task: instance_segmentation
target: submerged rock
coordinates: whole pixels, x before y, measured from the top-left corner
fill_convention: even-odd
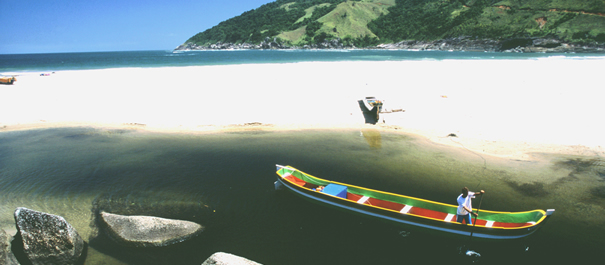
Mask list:
[[[128,216],[113,214],[105,212],[101,212],[101,218],[105,224],[108,236],[118,243],[124,246],[137,247],[151,247],[166,246],[184,241],[197,235],[203,231],[204,227],[196,223],[186,221],[147,216]]]
[[[232,254],[222,252],[219,252],[215,253],[201,264],[204,265],[260,265],[262,264],[247,259],[242,257],[237,256]]]
[[[19,263],[14,255],[11,250],[11,246],[12,236],[5,232],[5,230],[1,229],[0,230],[0,264],[9,265],[18,265]]]
[[[23,251],[32,264],[77,264],[84,250],[84,242],[77,232],[63,217],[19,207],[16,210],[14,215],[18,231],[18,236],[20,236],[23,244]]]

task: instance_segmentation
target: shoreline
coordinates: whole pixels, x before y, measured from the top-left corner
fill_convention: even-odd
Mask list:
[[[605,52],[605,45],[594,43],[577,43],[561,40],[557,38],[541,38],[537,37],[527,38],[511,38],[502,40],[490,39],[476,39],[463,36],[429,41],[406,40],[395,43],[382,43],[375,46],[365,47],[356,47],[351,44],[347,45],[343,44],[340,38],[331,40],[325,40],[321,43],[311,44],[306,44],[301,46],[284,43],[274,40],[266,39],[258,44],[246,43],[224,43],[220,42],[212,44],[200,45],[191,42],[182,44],[175,48],[174,51],[217,50],[252,50],[273,49],[277,50],[316,49],[322,49],[326,50],[335,49],[376,49],[419,50],[453,51],[508,52],[537,53],[601,53]]]
[[[49,76],[23,75],[13,86],[0,86],[0,98],[6,99],[0,105],[0,132],[61,127],[126,128],[158,132],[179,133],[202,133],[244,130],[373,129],[380,131],[418,135],[434,143],[466,149],[474,152],[515,160],[533,160],[533,154],[541,153],[605,157],[605,146],[597,120],[600,100],[605,94],[593,88],[599,82],[600,70],[605,64],[603,59],[581,60],[544,60],[478,60],[315,62],[147,68],[117,68],[98,70],[57,71]],[[378,125],[366,125],[356,100],[372,95],[384,101],[387,109],[404,109],[405,112],[381,114]]]
[[[142,132],[174,134],[183,134],[198,135],[237,132],[276,132],[325,130],[330,131],[372,131],[380,133],[402,134],[411,136],[421,141],[425,141],[435,145],[453,148],[461,152],[468,152],[480,156],[486,156],[513,161],[544,162],[544,156],[564,156],[605,157],[605,148],[601,146],[571,145],[548,143],[538,143],[519,140],[490,140],[471,138],[462,138],[457,136],[439,135],[433,132],[402,128],[396,125],[378,124],[327,126],[329,125],[309,125],[297,124],[285,125],[266,124],[254,122],[242,124],[185,126],[169,127],[133,123],[119,124],[85,123],[77,122],[42,122],[36,123],[5,125],[0,126],[0,133],[34,130],[74,128],[89,128],[102,131],[125,130],[132,130]]]
[[[247,61],[241,61],[221,62],[224,64],[214,64],[202,61],[195,62],[191,61],[169,66],[161,64],[142,64],[137,66],[120,64],[96,66],[84,66],[80,64],[66,63],[50,60],[49,65],[22,69],[9,67],[17,61],[9,61],[0,72],[1,76],[27,77],[44,75],[49,76],[58,73],[80,71],[97,71],[142,69],[203,67],[220,66],[257,65],[286,64],[311,63],[357,63],[417,61],[478,60],[550,60],[554,59],[585,60],[601,59],[605,58],[605,52],[591,52],[587,50],[580,52],[505,52],[478,50],[436,49],[429,49],[414,47],[408,49],[394,48],[385,46],[381,48],[375,48],[371,49],[365,48],[327,49],[215,49],[189,50],[122,51],[94,52],[79,52],[75,54],[147,52],[180,53],[190,52],[194,53],[213,52],[242,52],[247,51],[270,52],[307,52],[312,54],[326,52],[351,52],[362,51],[389,52],[410,52],[410,54],[424,52],[425,56],[416,57],[406,56],[388,58],[389,54],[383,54],[385,59],[381,61],[374,61],[363,59],[363,56],[346,60],[328,61],[315,57],[311,60],[301,62],[298,57],[278,62],[268,60],[251,63]],[[47,53],[47,55],[59,55],[68,53],[59,52],[57,53]],[[29,55],[27,54],[5,54],[6,56],[15,55]],[[447,56],[464,54],[466,57]],[[481,59],[472,55],[477,54]],[[490,57],[481,57],[485,55],[490,55]]]

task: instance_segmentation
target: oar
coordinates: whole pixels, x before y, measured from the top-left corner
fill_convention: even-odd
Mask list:
[[[475,220],[473,223],[473,227],[471,231],[469,242],[469,247],[471,246],[473,233],[475,228],[478,216],[480,209],[483,196],[483,194],[481,195],[481,199],[479,205],[479,206],[477,209],[477,217],[476,215]],[[481,256],[480,254],[474,251],[467,248],[465,255],[477,259]],[[472,261],[475,262],[476,260]]]
[[[481,198],[480,200],[479,207],[477,209],[477,216],[476,214],[475,219],[473,223],[473,229],[471,230],[470,241],[472,241],[472,238],[474,230],[477,220],[481,205],[484,194],[485,193],[481,194]]]

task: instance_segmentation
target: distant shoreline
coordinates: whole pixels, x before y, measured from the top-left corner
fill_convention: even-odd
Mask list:
[[[468,37],[458,37],[437,40],[433,41],[426,41],[408,40],[395,43],[380,44],[376,46],[367,47],[363,48],[352,46],[343,45],[340,39],[327,40],[322,43],[302,46],[293,46],[280,42],[276,39],[272,40],[268,39],[258,44],[244,43],[218,43],[203,45],[199,45],[192,43],[184,43],[173,50],[176,51],[211,50],[248,50],[271,49],[295,50],[300,49],[392,49],[408,50],[461,51],[486,52],[510,52],[535,53],[605,53],[605,43],[573,43],[551,38],[514,38],[502,40],[484,39],[479,39]]]

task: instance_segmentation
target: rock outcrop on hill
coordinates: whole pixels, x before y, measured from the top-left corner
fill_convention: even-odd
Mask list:
[[[413,50],[465,51],[490,52],[551,52],[600,53],[605,52],[605,45],[570,43],[556,39],[542,38],[518,38],[502,40],[481,39],[466,37],[457,37],[432,41],[421,41],[413,40],[387,44],[382,44],[372,47],[367,47],[364,49],[388,49]],[[355,49],[358,47],[343,44],[340,39],[326,40],[322,43],[300,46],[290,46],[276,39],[272,40],[267,40],[257,45],[246,43],[219,43],[203,46],[192,43],[188,43],[178,46],[175,50],[185,51],[198,50],[235,50],[286,49]]]
[[[105,212],[101,212],[101,218],[105,225],[108,236],[118,243],[124,246],[135,247],[157,247],[171,245],[184,241],[197,235],[203,231],[204,227],[196,223],[186,221],[147,216],[128,216],[113,214]]]
[[[459,51],[516,52],[605,52],[605,44],[600,46],[596,45],[584,45],[565,42],[557,39],[537,38],[518,38],[501,40],[483,39],[479,39],[467,37],[459,37],[430,41],[404,41],[392,44],[383,44],[378,46],[378,48],[389,49],[429,50]]]
[[[74,264],[78,264],[83,253],[84,249],[84,242],[77,232],[63,217],[46,213],[36,211],[21,207],[16,209],[14,215],[18,231],[17,236],[20,237],[23,244],[23,251],[32,264],[60,264],[65,265]]]

